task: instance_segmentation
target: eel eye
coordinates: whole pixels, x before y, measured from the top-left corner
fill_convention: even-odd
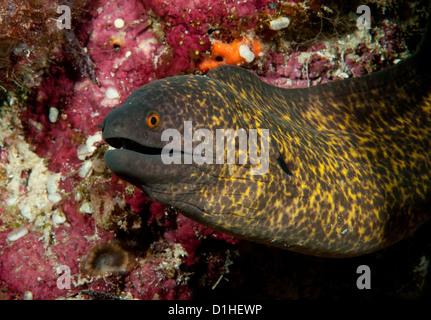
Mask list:
[[[146,121],[147,126],[151,129],[155,129],[159,126],[160,122],[160,118],[159,115],[154,112],[150,112],[147,116]]]

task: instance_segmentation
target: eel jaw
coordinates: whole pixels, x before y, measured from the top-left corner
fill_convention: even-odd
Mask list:
[[[189,182],[191,173],[197,169],[193,166],[181,164],[167,164],[163,163],[161,155],[162,149],[143,145],[135,141],[128,138],[116,137],[105,138],[105,142],[115,148],[107,151],[104,156],[105,163],[112,172],[122,179],[131,183],[147,192],[151,198],[153,191],[159,190],[162,192],[179,181],[184,182]],[[171,156],[182,158],[184,152],[174,152]]]
[[[161,155],[162,148],[158,148],[145,146],[139,143],[128,138],[112,137],[114,138],[105,138],[105,142],[107,142],[110,146],[115,148],[118,149],[124,149],[137,152],[138,153],[146,155]]]

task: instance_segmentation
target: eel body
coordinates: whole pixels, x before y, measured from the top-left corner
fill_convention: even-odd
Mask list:
[[[430,37],[428,32],[415,54],[394,66],[374,74],[301,89],[283,89],[266,84],[253,74],[239,67],[221,66],[212,70],[207,76],[183,75],[154,81],[134,91],[120,107],[113,109],[102,124],[104,141],[118,149],[106,151],[105,163],[112,172],[142,189],[152,199],[180,210],[183,214],[207,226],[238,237],[308,254],[333,257],[344,257],[364,254],[378,250],[394,243],[413,232],[431,216],[431,86]],[[203,136],[187,142],[187,122],[192,124],[191,130],[207,129],[215,135],[215,129],[246,129],[267,129],[269,133],[268,170],[263,174],[252,174],[251,169],[259,165],[248,162],[244,163],[185,163],[190,151],[202,150]],[[175,138],[161,137],[168,128],[181,132],[181,148],[171,150],[170,156],[184,160],[179,163],[165,164],[161,158],[162,149]],[[239,147],[235,152],[236,160],[242,155]],[[258,150],[263,155],[263,147]]]

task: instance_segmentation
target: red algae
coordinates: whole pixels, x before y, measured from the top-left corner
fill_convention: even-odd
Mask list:
[[[192,2],[170,1],[145,1],[145,7],[153,12],[159,17],[161,27],[164,31],[166,38],[166,42],[169,46],[170,52],[169,51],[170,59],[168,63],[169,70],[164,69],[163,77],[180,73],[186,71],[190,71],[195,68],[197,63],[207,55],[211,47],[211,41],[214,35],[219,37],[228,42],[240,37],[244,33],[253,29],[259,19],[260,14],[272,11],[268,4],[272,1],[213,1],[197,0]]]

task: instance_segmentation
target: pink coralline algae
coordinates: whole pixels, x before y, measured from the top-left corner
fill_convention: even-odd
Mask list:
[[[74,215],[70,214],[67,217],[70,225],[58,227],[51,235],[55,238],[49,247],[49,251],[40,241],[41,233],[36,231],[31,231],[25,236],[12,243],[6,240],[6,232],[0,232],[1,252],[0,267],[0,278],[6,285],[3,287],[10,292],[11,298],[22,299],[24,291],[31,291],[35,299],[50,299],[65,296],[65,292],[57,286],[57,281],[58,277],[57,268],[62,265],[66,265],[71,270],[71,274],[78,274],[79,263],[76,258],[88,252],[91,248],[91,241],[88,241],[88,237],[94,236],[95,227],[94,222],[88,221],[84,223],[80,221],[76,223]],[[105,233],[99,233],[100,241],[111,239],[112,235]],[[79,229],[71,226],[80,225]],[[83,217],[77,217],[79,221]]]
[[[46,25],[23,26],[18,38],[12,41],[13,33],[0,34],[0,62],[2,86],[0,90],[4,101],[0,107],[0,299],[23,299],[26,291],[35,299],[50,299],[74,297],[90,298],[80,292],[84,290],[123,298],[152,299],[192,299],[198,283],[214,288],[227,273],[239,241],[219,232],[203,227],[170,208],[151,201],[140,191],[114,176],[104,166],[103,155],[107,148],[101,139],[99,125],[112,108],[118,106],[138,87],[160,78],[187,73],[203,74],[198,68],[199,63],[210,56],[215,42],[229,43],[246,35],[262,44],[261,55],[245,66],[269,83],[285,87],[302,87],[368,73],[391,64],[405,48],[395,35],[396,25],[388,23],[371,31],[355,31],[342,39],[316,40],[314,44],[306,47],[288,42],[289,30],[312,24],[307,18],[331,13],[331,8],[322,6],[323,1],[308,1],[308,8],[302,1],[164,0],[143,1],[139,0],[109,1],[103,0],[72,6],[72,29],[65,34]],[[94,247],[118,240],[133,252],[133,262],[126,271],[109,275],[85,274],[80,271],[80,264]],[[7,12],[11,15],[18,15],[19,11],[33,13],[21,21],[32,24],[40,18],[26,1],[21,8],[14,0]],[[290,14],[290,24],[284,31],[269,30],[269,21]],[[46,37],[31,43],[31,33],[35,30],[50,30]],[[53,21],[58,18],[54,10],[60,3],[46,0],[49,6]],[[19,47],[23,42],[31,52],[29,57],[20,55]],[[71,34],[80,46],[62,46]],[[28,231],[8,239],[10,232],[24,228]],[[20,78],[11,77],[19,70]],[[15,90],[4,91],[15,84]]]
[[[232,0],[216,1],[194,0],[196,1],[176,1],[172,0],[168,1],[159,0],[145,2],[145,6],[159,17],[166,37],[166,43],[169,45],[171,58],[166,67],[175,74],[187,71],[192,71],[196,64],[210,50],[212,37],[224,37],[224,40],[233,40],[233,38],[237,38],[248,31],[252,31],[259,18],[264,12],[272,11],[269,5],[272,1],[236,1]]]

